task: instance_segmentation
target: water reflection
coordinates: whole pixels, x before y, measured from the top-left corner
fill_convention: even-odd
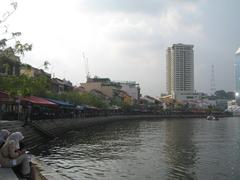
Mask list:
[[[196,175],[194,171],[194,169],[197,159],[197,148],[194,143],[193,141],[194,131],[193,132],[194,127],[194,123],[193,123],[186,121],[176,120],[172,120],[165,123],[166,130],[165,133],[166,133],[165,144],[164,148],[166,157],[166,161],[168,165],[169,170],[168,171],[168,179],[196,179]]]
[[[239,169],[240,161],[240,122],[238,118],[225,118],[218,121],[207,121],[203,119],[186,119],[125,121],[99,126],[82,129],[81,130],[65,134],[63,138],[55,140],[42,147],[36,155],[52,167],[59,173],[73,180],[85,180],[92,179],[103,180],[107,179],[122,180],[126,179],[131,180],[181,179],[186,180],[199,179],[234,180],[240,179],[240,173]]]

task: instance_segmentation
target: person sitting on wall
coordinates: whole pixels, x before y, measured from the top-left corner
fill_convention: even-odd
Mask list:
[[[6,140],[10,134],[10,131],[6,130],[8,129],[3,129],[1,130],[0,131],[0,148],[3,146]]]
[[[0,151],[0,166],[4,168],[10,168],[18,166],[20,166],[20,171],[24,179],[25,178],[30,178],[30,167],[29,158],[25,150],[20,150],[20,140],[21,142],[24,138],[24,137],[21,132],[14,132],[9,136]]]

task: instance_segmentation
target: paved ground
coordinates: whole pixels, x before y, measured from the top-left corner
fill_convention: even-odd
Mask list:
[[[15,174],[11,168],[0,168],[0,180],[18,180],[17,176]]]

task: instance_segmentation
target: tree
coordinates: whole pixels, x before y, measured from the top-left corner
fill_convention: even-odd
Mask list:
[[[87,93],[82,93],[80,94],[79,92],[75,91],[64,92],[60,94],[51,92],[52,91],[48,91],[44,97],[48,98],[55,99],[72,103],[73,104],[79,105],[83,104],[92,106],[100,108],[104,108],[108,107],[108,105],[105,101],[105,100],[101,98],[86,92]]]
[[[32,44],[25,43],[21,43],[19,39],[18,41],[18,37],[21,36],[21,32],[11,32],[13,33],[8,32],[8,27],[5,23],[10,16],[16,11],[18,3],[16,2],[18,1],[13,1],[15,2],[10,3],[10,10],[6,11],[2,16],[2,19],[0,19],[0,52],[1,54],[7,57],[14,55],[25,55],[23,54],[27,51],[31,51],[32,49]],[[13,52],[9,51],[5,51],[11,47],[13,50]],[[1,37],[2,35],[3,37],[2,39]]]
[[[50,63],[49,61],[44,61],[44,64],[43,65],[45,70],[48,70]]]
[[[219,99],[235,99],[235,93],[230,91],[231,92],[227,92],[223,90],[219,90],[215,92],[215,97]]]
[[[228,92],[227,93],[227,99],[231,100],[235,99],[235,93],[230,91]]]
[[[0,90],[6,91],[10,93],[13,96],[24,96],[28,95],[43,96],[46,94],[49,89],[49,81],[46,77],[42,76],[36,77],[29,77],[25,75],[20,75],[22,76],[0,76]]]
[[[226,92],[223,90],[219,90],[215,92],[215,96],[220,99],[225,99],[227,96]]]

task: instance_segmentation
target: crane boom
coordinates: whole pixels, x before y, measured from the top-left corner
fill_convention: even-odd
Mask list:
[[[85,55],[85,53],[82,53],[83,60],[85,64],[85,69],[87,81],[90,77],[90,74],[89,70],[88,59]]]

